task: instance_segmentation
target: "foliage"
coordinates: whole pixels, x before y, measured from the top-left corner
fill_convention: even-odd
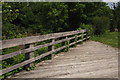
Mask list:
[[[19,9],[15,8],[17,7],[19,3],[7,3],[3,2],[2,6],[3,4],[2,9],[3,16],[2,14],[3,19],[3,23],[10,22],[11,22],[17,18],[19,14]],[[5,15],[4,16],[4,14],[5,14]]]
[[[86,3],[82,2],[78,3],[80,2],[76,3],[66,3],[68,6],[68,18],[67,22],[68,20],[69,30],[71,30],[79,28],[79,25],[84,23],[85,24],[91,24],[91,22],[93,18],[93,17],[98,16],[106,16],[110,18],[113,16],[112,11],[107,5],[106,7],[107,3],[101,2],[91,2],[93,3],[85,2]]]
[[[24,25],[28,25],[27,26],[28,31],[30,28],[34,34],[37,33],[46,34],[44,33],[58,32],[63,30],[62,26],[64,25],[65,28],[67,26],[66,22],[67,16],[68,18],[67,13],[67,7],[68,6],[64,5],[64,3],[29,3],[29,7],[24,7],[27,9],[25,9],[21,12],[25,12],[23,13],[27,16],[23,17],[22,21],[23,25],[22,23],[23,27]],[[31,11],[29,14],[28,11]],[[32,19],[31,17],[32,15]]]
[[[119,33],[117,32],[107,32],[104,34],[99,36],[95,35],[91,37],[91,40],[102,42],[102,43],[110,45],[114,47],[120,48],[120,45],[118,45],[118,41],[119,41],[118,37]]]
[[[82,28],[80,27],[78,28],[76,29],[78,30],[82,30]]]
[[[119,16],[120,10],[120,2],[116,3],[118,4],[115,10],[116,16],[116,20],[115,20],[117,23],[117,27],[120,28],[120,22],[119,24],[120,20],[120,14]]]
[[[112,4],[113,6],[113,11],[112,9],[113,15],[111,19],[111,22],[110,31],[113,32],[116,30],[114,29],[119,29],[120,27],[120,23],[119,25],[120,19],[120,14],[119,16],[120,10],[120,0],[118,3],[114,3]]]
[[[107,17],[94,17],[92,22],[93,24],[94,34],[99,35],[105,33],[105,31],[109,28],[110,22],[109,18]]]
[[[96,2],[88,3],[90,2],[84,3],[85,2],[81,3],[77,2],[75,3],[71,2],[71,3],[51,3],[47,2],[43,3],[39,2],[23,2],[25,3],[19,2],[13,2],[11,3],[7,2],[3,2],[3,10],[2,8],[3,16],[3,39],[7,39],[18,38],[26,36],[33,34],[46,34],[55,32],[59,32],[75,30],[80,27],[79,26],[79,25],[84,23],[86,24],[90,24],[93,17],[96,16],[106,16],[111,18],[112,14],[112,10],[107,6],[106,6],[107,4],[103,2],[99,2],[95,3]],[[12,29],[12,30],[10,29],[11,27]],[[20,36],[15,36],[18,35]]]
[[[120,0],[117,4],[117,6],[114,11],[114,26],[115,24],[117,29],[118,28],[119,30],[120,26]]]
[[[92,35],[93,33],[93,26],[90,24],[82,24],[79,26],[83,29],[87,30],[89,35]]]
[[[67,19],[68,23],[69,27],[70,25],[69,30],[71,30],[75,29],[79,27],[80,23],[84,21],[84,18],[88,17],[85,15],[83,10],[85,9],[85,4],[81,3],[66,3],[68,6],[68,21]]]
[[[2,29],[3,33],[2,31],[3,35],[3,39],[5,40],[6,39],[17,38],[26,37],[27,35],[26,31],[25,33],[23,29],[23,31],[19,31],[19,29],[17,28],[18,27],[13,24],[7,23],[8,24],[4,24]],[[24,32],[24,33],[23,34],[23,32]]]
[[[68,18],[68,14],[67,5],[66,5],[63,3],[35,3],[37,2],[29,3],[19,3],[21,2],[17,3],[13,2],[14,3],[3,3],[3,34],[4,32],[3,36],[4,36],[8,39],[9,39],[8,36],[9,32],[6,31],[10,31],[11,33],[10,36],[13,36],[19,34],[17,33],[22,33],[24,36],[24,33],[28,34],[26,35],[39,33],[41,34],[45,34],[55,32],[65,31],[65,30],[67,27],[66,19]],[[11,32],[11,27],[15,27],[13,28]],[[10,37],[11,39],[13,38],[17,38],[15,37]]]
[[[27,33],[23,31],[25,31],[23,27],[19,27],[14,24],[14,20],[16,20],[20,14],[20,9],[19,11],[20,6],[19,2],[17,3],[7,3],[3,2],[2,5],[3,5],[2,8],[2,14],[3,12],[2,17],[3,17],[2,20],[3,22],[2,31],[3,29],[2,33],[3,39],[7,39],[18,38],[28,36],[25,34]]]

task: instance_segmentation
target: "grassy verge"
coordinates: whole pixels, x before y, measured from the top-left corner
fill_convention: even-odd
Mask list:
[[[120,33],[116,32],[106,32],[105,34],[98,36],[92,36],[91,39],[92,40],[104,43],[105,44],[111,45],[111,46],[115,47],[120,48],[120,45],[118,45],[118,40],[119,42],[118,35]]]

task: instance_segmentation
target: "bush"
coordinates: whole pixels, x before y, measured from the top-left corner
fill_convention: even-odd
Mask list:
[[[107,29],[109,29],[110,19],[107,17],[94,17],[92,21],[93,25],[94,34],[99,35],[100,35],[106,32]]]
[[[92,35],[93,33],[93,29],[92,25],[88,24],[81,24],[79,28],[76,30],[80,30],[85,29],[87,30],[89,35]]]

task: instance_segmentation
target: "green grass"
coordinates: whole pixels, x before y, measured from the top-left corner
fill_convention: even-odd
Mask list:
[[[91,37],[91,40],[97,41],[114,47],[120,48],[120,45],[118,45],[118,40],[119,42],[118,35],[120,33],[116,32],[107,32],[104,34],[99,36],[95,36],[95,35]]]

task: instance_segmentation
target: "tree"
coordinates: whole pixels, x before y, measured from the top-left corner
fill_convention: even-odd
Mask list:
[[[114,16],[115,18],[114,19],[116,23],[116,28],[118,28],[119,30],[120,26],[120,2],[117,3],[117,8],[116,6]]]
[[[87,24],[91,24],[93,17],[97,16],[101,16],[99,17],[104,16],[111,18],[112,16],[112,11],[107,5],[107,3],[103,2],[91,2],[93,3],[88,2],[84,2],[80,3],[82,2],[78,3],[80,2],[74,3],[75,2],[71,3],[66,3],[68,6],[68,15],[69,13],[68,17],[69,15],[68,21],[68,25],[71,27],[68,29],[72,30],[77,28],[81,26],[80,25],[84,23]]]
[[[98,16],[105,16],[110,17],[111,15],[111,9],[108,9],[110,8],[106,6],[107,4],[103,2],[96,2],[98,3],[91,2],[93,3],[86,2],[88,3],[82,2],[83,3],[79,2],[74,3],[74,2],[69,3],[63,2],[65,3],[56,2],[58,3],[53,2],[55,3],[45,2],[46,3],[37,2],[23,2],[25,3],[19,2],[15,2],[9,3],[5,2],[4,4],[3,2],[3,36],[8,36],[6,37],[13,38],[22,37],[21,34],[25,35],[42,34],[46,34],[50,33],[67,31],[71,31],[75,30],[80,27],[81,24],[91,24],[93,17]],[[17,35],[20,34],[19,36]],[[14,37],[11,37],[12,36]]]
[[[111,20],[111,24],[110,29],[111,32],[114,32],[116,28],[119,29],[120,24],[119,26],[120,18],[120,14],[119,16],[120,10],[120,2],[116,3],[113,3],[113,8],[115,8],[111,11],[113,11],[113,16]]]
[[[81,23],[83,23],[86,17],[86,15],[84,13],[85,5],[82,3],[77,3],[79,2],[76,3],[72,2],[70,3],[66,3],[68,6],[68,18],[67,22],[68,20],[69,30],[73,30],[78,28],[79,27]]]
[[[2,17],[3,17],[2,20],[3,24],[2,29],[2,34],[3,38],[1,39],[9,39],[13,38],[20,37],[21,34],[18,26],[17,26],[13,23],[15,19],[16,20],[20,14],[20,9],[19,9],[21,6],[19,2],[17,3],[9,3],[5,2],[3,3],[2,4],[2,14],[3,12]]]

